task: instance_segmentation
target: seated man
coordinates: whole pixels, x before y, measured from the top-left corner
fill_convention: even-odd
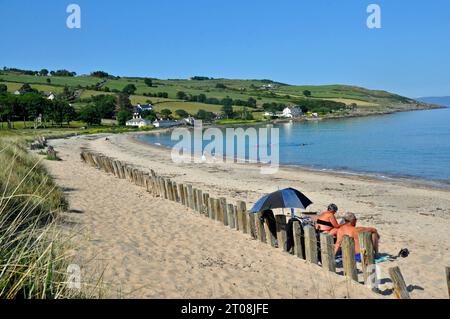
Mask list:
[[[359,236],[358,232],[363,231],[367,231],[371,233],[372,237],[373,247],[376,255],[378,252],[378,246],[380,237],[376,229],[371,227],[356,227],[357,217],[352,213],[349,212],[345,214],[344,219],[346,223],[342,225],[337,231],[337,240],[335,246],[335,255],[337,255],[339,251],[342,241],[345,235],[347,235],[355,240],[355,248],[356,260],[360,262],[360,255]]]
[[[330,204],[327,209],[328,210],[324,212],[317,217],[316,222],[316,226],[315,226],[318,231],[321,232],[327,233],[333,236],[335,236],[337,232],[337,231],[341,226],[337,221],[335,215],[338,211],[338,207],[334,204]]]

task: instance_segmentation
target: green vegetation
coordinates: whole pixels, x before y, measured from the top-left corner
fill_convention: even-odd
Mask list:
[[[56,186],[37,158],[27,153],[24,140],[13,137],[7,138],[3,137],[0,142],[0,206],[0,298],[65,298],[71,295],[65,284],[68,259],[65,253],[64,243],[55,229],[55,220],[59,211],[67,208],[67,203],[64,198],[62,191]]]
[[[256,120],[243,120],[229,119],[225,119],[223,120],[219,120],[215,123],[220,125],[227,124],[239,124],[252,123],[259,122]]]
[[[325,116],[329,114],[349,114],[360,111],[364,112],[390,110],[392,106],[401,104],[406,105],[417,102],[402,96],[383,91],[366,89],[353,86],[339,85],[305,86],[289,85],[265,79],[261,80],[250,80],[216,79],[204,76],[195,76],[189,79],[170,79],[166,80],[151,78],[115,77],[103,71],[95,71],[88,75],[75,76],[73,72],[64,70],[54,71],[43,70],[37,71],[11,69],[5,68],[0,75],[0,92],[5,89],[1,84],[6,85],[8,92],[13,92],[21,88],[23,84],[28,83],[31,89],[41,92],[53,92],[59,94],[68,88],[73,93],[71,102],[77,111],[89,104],[96,103],[88,100],[96,96],[109,95],[117,100],[120,94],[127,94],[132,105],[147,103],[151,103],[157,113],[165,109],[169,110],[177,117],[182,117],[174,111],[183,110],[191,115],[195,115],[201,110],[214,113],[214,117],[236,118],[249,117],[260,118],[263,111],[279,111],[288,106],[295,106],[300,108],[305,112],[314,112]],[[121,112],[121,118],[132,117],[131,107],[125,108],[116,106],[113,115],[109,114],[107,118],[115,117]]]

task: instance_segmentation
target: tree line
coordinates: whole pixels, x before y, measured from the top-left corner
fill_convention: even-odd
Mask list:
[[[66,123],[70,126],[70,122],[76,119],[76,113],[74,108],[69,104],[67,100],[59,99],[50,100],[46,97],[32,89],[28,89],[29,85],[24,85],[20,90],[21,94],[17,95],[8,93],[6,85],[0,85],[0,122],[7,122],[7,128],[14,128],[14,121],[23,121],[26,128],[26,121],[34,121],[40,117],[43,122],[51,122],[61,126]]]
[[[233,99],[227,96],[227,97],[220,99],[212,97],[208,97],[204,94],[194,95],[185,93],[184,91],[178,91],[175,98],[182,100],[191,102],[195,102],[207,104],[220,105],[227,105],[229,104],[239,106],[244,106],[252,108],[257,108],[257,101],[253,97],[249,97],[248,100]]]

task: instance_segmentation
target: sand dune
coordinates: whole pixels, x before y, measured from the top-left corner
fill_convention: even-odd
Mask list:
[[[105,269],[104,277],[110,296],[142,298],[379,298],[362,285],[350,283],[341,276],[328,273],[295,257],[256,241],[194,213],[179,204],[153,197],[140,188],[83,164],[79,157],[80,146],[84,146],[102,153],[158,172],[179,182],[189,182],[216,197],[223,196],[229,201],[243,200],[250,204],[266,193],[289,185],[302,190],[314,201],[311,210],[323,210],[329,202],[334,202],[344,211],[351,211],[357,214],[361,225],[377,227],[382,237],[382,251],[395,256],[401,248],[407,247],[411,252],[409,257],[380,264],[382,277],[387,279],[387,268],[399,265],[414,298],[447,298],[444,268],[450,264],[450,200],[449,191],[422,187],[403,182],[377,180],[287,168],[283,168],[275,175],[263,176],[256,165],[230,164],[173,164],[166,149],[141,145],[127,135],[113,135],[108,142],[102,137],[80,137],[52,141],[63,161],[46,163],[60,186],[65,187],[72,209],[78,213],[66,213],[66,219],[72,223],[69,229],[78,231],[76,262],[82,265],[84,274],[95,273]],[[392,297],[390,280],[384,279],[381,288],[388,297]]]

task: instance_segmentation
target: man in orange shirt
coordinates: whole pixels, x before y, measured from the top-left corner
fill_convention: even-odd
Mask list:
[[[355,243],[355,248],[356,260],[360,262],[360,255],[359,236],[358,232],[363,231],[367,231],[371,233],[372,237],[373,247],[376,254],[378,253],[378,248],[379,244],[380,236],[375,228],[369,227],[356,227],[357,217],[352,213],[349,212],[345,214],[344,219],[346,223],[342,225],[337,231],[337,240],[335,246],[335,255],[337,255],[341,245],[341,243],[345,235],[346,235],[354,239]]]

